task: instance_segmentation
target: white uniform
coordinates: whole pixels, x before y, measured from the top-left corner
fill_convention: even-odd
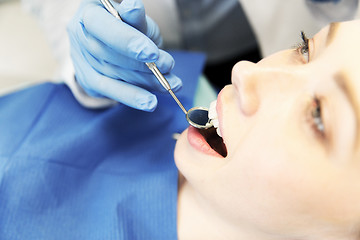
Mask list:
[[[316,33],[330,22],[350,20],[359,17],[358,8],[358,0],[343,0],[332,3],[326,3],[319,1],[318,3],[308,0],[266,0],[267,6],[263,6],[265,1],[261,0],[240,0],[258,39],[262,54],[264,57],[276,52],[293,46],[300,41],[300,31],[303,31],[310,37]],[[345,15],[339,14],[341,12],[348,12]]]

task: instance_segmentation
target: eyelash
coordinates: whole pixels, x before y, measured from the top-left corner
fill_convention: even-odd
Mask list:
[[[322,116],[322,111],[321,100],[318,96],[314,96],[313,98],[310,114],[311,120],[310,124],[316,135],[321,137],[322,138],[326,137],[325,136],[325,129]]]
[[[321,100],[318,96],[314,95],[313,98],[310,114],[310,119],[311,117],[310,123],[311,127],[315,133],[315,134],[321,138],[325,138],[325,129],[322,117],[322,109]],[[301,36],[302,42],[300,43],[296,46],[296,50],[304,59],[306,63],[308,63],[310,59],[309,46],[309,40],[306,36],[306,35],[302,30],[301,32]]]
[[[306,63],[309,62],[310,58],[309,49],[309,40],[306,36],[306,35],[302,30],[301,32],[301,36],[302,42],[300,43],[295,47],[297,52],[303,57]]]

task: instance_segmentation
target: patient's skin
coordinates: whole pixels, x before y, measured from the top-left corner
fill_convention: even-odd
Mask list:
[[[248,62],[240,62],[234,66],[232,77],[232,85],[225,87],[218,96],[217,108],[222,134],[228,153],[226,158],[215,157],[195,149],[187,140],[187,130],[182,134],[176,146],[175,160],[180,172],[185,177],[181,179],[179,193],[178,220],[179,239],[238,239],[242,240],[285,239],[337,239],[360,239],[360,159],[359,155],[360,71],[360,21],[353,21],[333,25],[323,29],[309,41],[309,55],[300,51],[304,48],[281,51],[255,64]],[[321,117],[315,116],[317,104],[320,104]]]

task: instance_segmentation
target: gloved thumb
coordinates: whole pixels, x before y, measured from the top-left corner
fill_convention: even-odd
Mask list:
[[[148,29],[147,28],[147,24],[144,5],[143,4],[141,0],[124,0],[120,3],[117,3],[121,1],[118,0],[118,1],[115,0],[113,5],[116,9],[120,15],[123,21],[135,28],[146,35]]]
[[[115,8],[118,12],[124,22],[138,30],[144,34],[154,42],[158,47],[162,47],[162,39],[159,27],[150,17],[146,16],[145,9],[143,4],[141,0],[114,0],[113,4]]]

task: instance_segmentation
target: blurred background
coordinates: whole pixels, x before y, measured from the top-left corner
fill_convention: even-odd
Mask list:
[[[74,79],[65,26],[77,9],[81,0],[29,0],[21,2],[21,0],[0,0],[0,95],[10,91],[44,81]],[[224,85],[227,73],[229,81],[232,66],[241,59],[256,62],[260,59],[260,55],[267,56],[276,51],[294,46],[300,39],[299,34],[302,29],[310,37],[323,26],[332,21],[340,21],[359,18],[360,12],[358,5],[358,0],[303,0],[285,1],[279,0],[267,1],[269,6],[263,8],[264,0],[242,0],[243,7],[249,15],[245,21],[249,21],[248,27],[239,30],[247,29],[255,33],[248,52],[236,53],[232,59],[219,63],[217,67],[209,62],[204,72],[213,83],[220,82]],[[162,24],[169,22],[166,13],[164,19],[158,18],[155,10],[164,0],[143,0],[150,16]],[[168,38],[175,37],[180,30],[172,25],[165,27],[166,23],[163,27],[163,32]],[[202,38],[198,41],[194,41],[194,47],[189,43],[185,44],[187,50],[195,49],[200,52],[203,44],[199,44]],[[219,71],[223,64],[223,71]],[[159,4],[148,4],[158,2]],[[194,18],[198,16],[194,13]]]
[[[12,90],[28,86],[35,83],[48,80],[53,77],[57,68],[57,63],[52,54],[49,44],[34,17],[33,17],[22,8],[20,0],[0,1],[0,87],[0,95]]]

